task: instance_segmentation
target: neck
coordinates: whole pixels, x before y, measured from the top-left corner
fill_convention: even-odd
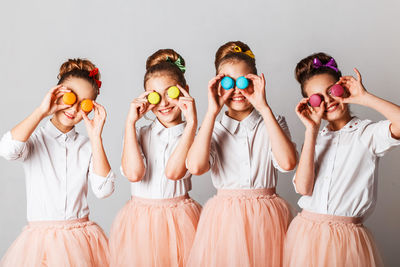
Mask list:
[[[332,131],[336,131],[341,129],[351,120],[351,116],[350,113],[347,113],[346,115],[339,119],[334,121],[330,121],[328,125],[329,129]]]
[[[247,110],[241,111],[237,111],[230,109],[228,109],[227,114],[229,117],[238,121],[242,121],[244,119],[252,112],[254,108],[252,107]]]
[[[181,117],[180,115],[176,120],[169,122],[164,122],[160,120],[157,117],[157,119],[164,127],[169,128],[177,125],[183,122],[182,118]]]
[[[53,125],[59,130],[64,133],[66,133],[70,131],[74,126],[66,126],[62,124],[54,117],[50,120]]]

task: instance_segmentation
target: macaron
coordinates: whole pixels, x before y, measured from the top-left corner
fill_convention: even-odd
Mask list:
[[[176,86],[172,86],[168,89],[167,93],[170,98],[175,99],[179,97],[180,93],[180,91],[178,87]]]
[[[225,76],[221,81],[221,85],[225,90],[229,90],[233,88],[234,86],[234,81],[231,77]]]
[[[83,100],[82,100],[80,105],[82,110],[85,112],[90,112],[93,108],[94,104],[93,106],[93,101],[89,99],[85,99]]]
[[[157,104],[161,101],[161,96],[156,92],[150,92],[152,93],[148,94],[147,98],[149,103],[152,104],[156,105]]]
[[[321,96],[317,94],[314,94],[310,96],[309,100],[309,104],[313,107],[319,107],[322,101]]]
[[[248,87],[249,83],[248,79],[243,76],[242,76],[236,79],[236,87],[240,89],[246,89]]]
[[[344,94],[344,89],[340,84],[337,84],[333,85],[330,89],[330,91],[333,96],[340,97]]]
[[[69,105],[73,105],[76,101],[76,95],[72,92],[66,92],[63,96],[63,100],[64,104]]]

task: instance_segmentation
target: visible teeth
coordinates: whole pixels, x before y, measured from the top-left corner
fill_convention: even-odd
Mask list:
[[[232,100],[237,101],[243,100],[245,98],[243,97],[233,97]]]
[[[335,108],[337,105],[334,105],[330,107],[329,106],[328,111],[329,111]]]
[[[161,113],[167,113],[173,108],[167,108],[169,109],[160,110]]]

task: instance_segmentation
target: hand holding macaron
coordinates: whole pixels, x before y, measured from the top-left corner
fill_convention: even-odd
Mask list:
[[[158,95],[160,97],[158,93],[156,92],[147,91],[143,93],[137,98],[136,98],[131,102],[130,107],[128,114],[127,121],[129,123],[135,123],[146,113],[152,109],[155,105],[148,102],[153,101],[151,102],[155,103],[153,100],[157,98],[153,97]],[[152,96],[148,97],[150,96],[148,95],[154,95]]]
[[[363,99],[368,93],[362,83],[362,78],[360,72],[355,68],[354,67],[355,74],[356,72],[357,79],[352,76],[345,76],[341,77],[338,83],[343,86],[348,93],[348,97],[344,98],[342,102],[346,103],[363,104]]]
[[[89,138],[93,141],[95,137],[101,137],[102,132],[105,122],[107,114],[105,108],[101,105],[96,102],[91,100],[86,99],[81,102],[81,107],[83,102],[86,100],[88,100],[83,106],[88,109],[90,106],[90,110],[94,109],[93,110],[93,114],[94,114],[92,119],[89,118],[87,114],[88,111],[85,111],[82,107],[80,111],[85,123]],[[85,106],[89,104],[89,107]]]
[[[72,91],[68,89],[62,85],[57,85],[48,91],[39,107],[40,112],[42,113],[43,117],[46,117],[53,114],[58,111],[61,110],[65,109],[71,106],[71,104],[66,104],[62,101],[59,100],[66,94],[71,92]]]
[[[322,101],[319,95],[316,95],[312,95],[312,96],[308,98],[304,98],[300,101],[296,107],[295,111],[298,116],[304,125],[305,125],[306,129],[314,131],[315,134],[319,129],[321,122],[325,109],[325,105],[323,99]],[[311,100],[313,96],[316,96],[318,97],[319,105],[317,110],[313,108],[317,106],[310,106],[309,103],[312,102],[316,105],[316,97],[315,98],[315,100]]]
[[[187,90],[186,90],[182,87],[180,85],[176,85],[169,88],[167,92],[169,99],[170,97],[169,101],[173,104],[177,105],[181,110],[188,124],[189,123],[197,123],[197,113],[195,105],[195,101],[193,97],[191,97]],[[182,94],[181,96],[179,95]]]
[[[219,74],[209,81],[208,86],[208,111],[212,113],[210,114],[216,115],[219,113],[223,106],[229,98],[230,98],[234,91],[233,87],[230,89],[225,89],[223,93],[221,89],[223,88],[221,82],[224,77],[226,77],[223,73]]]
[[[266,83],[265,78],[263,73],[259,76],[254,74],[248,74],[244,77],[251,81],[253,85],[253,87],[248,88],[244,90],[241,90],[242,93],[246,98],[254,107],[255,108],[260,111],[263,107],[268,107],[265,90]]]

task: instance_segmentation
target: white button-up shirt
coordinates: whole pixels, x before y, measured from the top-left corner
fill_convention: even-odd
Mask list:
[[[266,126],[261,115],[255,109],[246,118],[241,121],[235,120],[224,114],[221,119],[215,123],[211,142],[210,153],[210,157],[211,175],[214,186],[218,189],[251,189],[272,188],[276,187],[277,181],[277,173],[276,169],[286,172],[280,168],[273,155],[270,141]],[[284,117],[278,115],[277,120],[280,126],[290,139],[290,133]]]
[[[302,196],[298,203],[300,207],[306,210],[318,213],[341,216],[360,217],[367,217],[372,212],[376,202],[377,186],[377,175],[379,159],[391,148],[400,144],[400,140],[396,140],[391,136],[390,127],[390,121],[387,120],[374,123],[369,120],[362,120],[355,117],[341,129],[337,131],[331,131],[325,126],[320,132],[316,140],[315,155],[315,185],[311,196]]]
[[[92,154],[91,145],[88,138],[77,133],[74,128],[65,134],[58,130],[49,120],[45,126],[38,129],[31,135],[27,142],[22,142],[12,139],[11,132],[7,132],[0,142],[0,155],[9,160],[17,160],[22,161],[26,178],[27,208],[27,221],[54,220],[71,220],[85,217],[89,215],[89,210],[87,202],[88,180],[90,180],[93,192],[98,198],[104,198],[112,194],[114,190],[114,182],[115,176],[111,170],[105,178],[92,173]]]
[[[156,118],[155,121],[149,125],[137,129],[137,137],[139,145],[141,148],[142,155],[146,168],[145,176],[140,181],[131,183],[131,194],[138,197],[156,199],[162,199],[178,197],[187,194],[191,189],[191,175],[188,171],[183,178],[176,181],[167,178],[165,174],[165,170],[168,160],[178,143],[181,136],[182,136],[186,123],[182,123],[173,127],[165,128]],[[125,176],[123,172],[121,167],[121,173]]]

